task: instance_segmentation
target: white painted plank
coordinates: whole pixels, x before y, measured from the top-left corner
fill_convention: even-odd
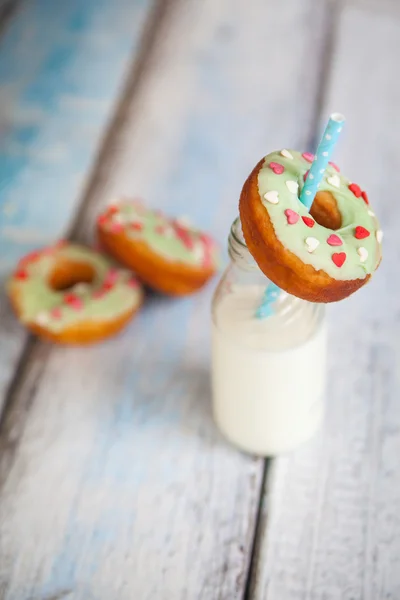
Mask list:
[[[74,600],[133,600],[240,599],[244,593],[263,463],[229,447],[216,432],[209,416],[209,288],[193,298],[178,300],[151,298],[137,319],[120,338],[90,349],[76,350],[38,346],[9,412],[0,450],[3,460],[0,538],[0,576],[6,600],[48,596],[67,589]],[[236,213],[240,188],[251,167],[268,149],[285,144],[299,146],[311,128],[319,54],[315,50],[324,34],[308,20],[312,2],[254,0],[251,11],[239,0],[177,2],[163,27],[142,82],[133,99],[129,98],[99,175],[91,188],[78,238],[90,239],[97,210],[109,199],[121,193],[142,195],[150,203],[174,214],[185,213],[223,240]],[[313,18],[323,21],[323,3],[318,3]]]
[[[397,62],[400,51],[400,21],[385,13],[378,14],[349,7],[342,16],[325,111],[338,110],[346,113],[347,123],[340,145],[337,162],[348,176],[367,190],[385,231],[383,264],[371,283],[349,299],[328,309],[331,324],[329,388],[325,427],[320,437],[294,454],[276,461],[269,483],[263,514],[263,533],[259,551],[255,581],[255,599],[260,600],[348,600],[358,599],[369,600],[396,599],[400,597],[400,418],[399,391],[400,337],[398,271],[400,215],[400,205],[397,200],[400,183],[399,113],[400,87],[397,76]]]
[[[4,294],[4,281],[18,259],[33,248],[51,243],[64,234],[77,207],[102,134],[111,114],[133,52],[137,48],[146,16],[152,4],[138,0],[69,0],[65,2],[49,0],[26,0],[18,9],[8,24],[0,41],[0,316],[0,414],[4,395],[26,339],[25,331],[13,319]]]

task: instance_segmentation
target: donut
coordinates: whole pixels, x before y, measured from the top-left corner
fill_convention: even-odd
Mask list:
[[[98,218],[97,225],[100,244],[108,253],[121,263],[135,272],[149,286],[163,293],[173,295],[186,295],[198,290],[215,274],[219,265],[219,252],[217,246],[210,236],[192,227],[182,219],[170,219],[159,211],[150,210],[138,201],[127,200],[108,207]]]
[[[326,170],[310,211],[304,206],[299,197],[313,159],[313,155],[285,149],[269,154],[257,164],[244,184],[240,197],[239,208],[244,238],[249,249],[261,270],[271,281],[290,294],[309,301],[327,303],[341,300],[356,291],[367,282],[380,263],[382,233],[365,191],[342,175],[335,163],[330,163]]]
[[[44,338],[58,343],[81,344],[96,342],[121,330],[137,311],[142,302],[143,292],[136,278],[128,271],[116,268],[111,262],[99,253],[82,246],[70,243],[63,242],[27,255],[19,262],[7,285],[7,291],[17,318],[32,332]]]

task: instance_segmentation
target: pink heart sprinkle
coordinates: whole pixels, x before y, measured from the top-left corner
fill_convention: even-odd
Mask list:
[[[285,216],[286,214],[288,224],[295,224],[298,222],[299,218],[299,214],[294,211],[291,209],[286,209],[284,212]]]
[[[99,290],[95,290],[92,295],[94,299],[99,299],[105,296],[106,292],[106,290],[102,289],[97,289]]]
[[[314,154],[307,152],[306,152],[302,154],[302,156],[303,158],[310,163],[312,163],[314,159]]]
[[[50,311],[50,315],[55,319],[59,319],[62,317],[62,313],[61,308],[57,307],[55,307]]]
[[[128,280],[127,283],[128,286],[133,289],[137,289],[139,286],[138,281],[136,279],[132,278]]]
[[[334,163],[335,162],[329,161],[329,165],[330,165],[338,172],[340,172],[340,168]]]
[[[108,284],[114,284],[116,281],[118,277],[118,270],[114,268],[110,268],[106,275],[105,282]]]
[[[331,234],[327,239],[327,243],[332,246],[341,246],[343,243],[340,237],[335,234]]]
[[[122,224],[115,222],[110,225],[110,229],[112,233],[120,233],[123,231],[123,227]]]
[[[284,166],[278,163],[272,162],[269,165],[269,166],[273,171],[274,173],[279,175],[283,173],[285,169],[284,170]]]

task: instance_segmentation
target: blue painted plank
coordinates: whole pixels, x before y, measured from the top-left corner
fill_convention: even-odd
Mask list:
[[[27,0],[8,27],[0,46],[0,285],[19,257],[39,246],[51,243],[65,232],[77,207],[105,127],[111,115],[125,76],[139,42],[145,18],[152,4],[150,0]],[[10,316],[4,297],[0,291],[0,403],[25,337]]]

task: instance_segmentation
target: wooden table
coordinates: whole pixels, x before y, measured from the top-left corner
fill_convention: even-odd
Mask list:
[[[330,377],[327,420],[321,435],[295,453],[268,463],[237,452],[217,433],[210,415],[209,364],[209,307],[213,286],[187,300],[150,297],[140,315],[119,338],[88,349],[56,347],[30,338],[12,315],[2,291],[0,298],[0,405],[3,409],[0,434],[0,598],[6,600],[355,600],[400,599],[400,405],[399,401],[400,321],[398,275],[400,212],[400,92],[398,62],[400,51],[400,8],[395,0],[333,2],[328,0],[68,0],[22,0],[2,28],[0,55],[0,277],[3,281],[20,255],[64,236],[91,243],[96,213],[119,194],[138,195],[175,215],[185,213],[224,242],[235,215],[240,188],[251,167],[265,153],[281,146],[313,149],[322,122],[332,109],[345,112],[348,122],[336,158],[348,175],[367,189],[385,230],[384,263],[371,284],[346,301],[330,307]]]

